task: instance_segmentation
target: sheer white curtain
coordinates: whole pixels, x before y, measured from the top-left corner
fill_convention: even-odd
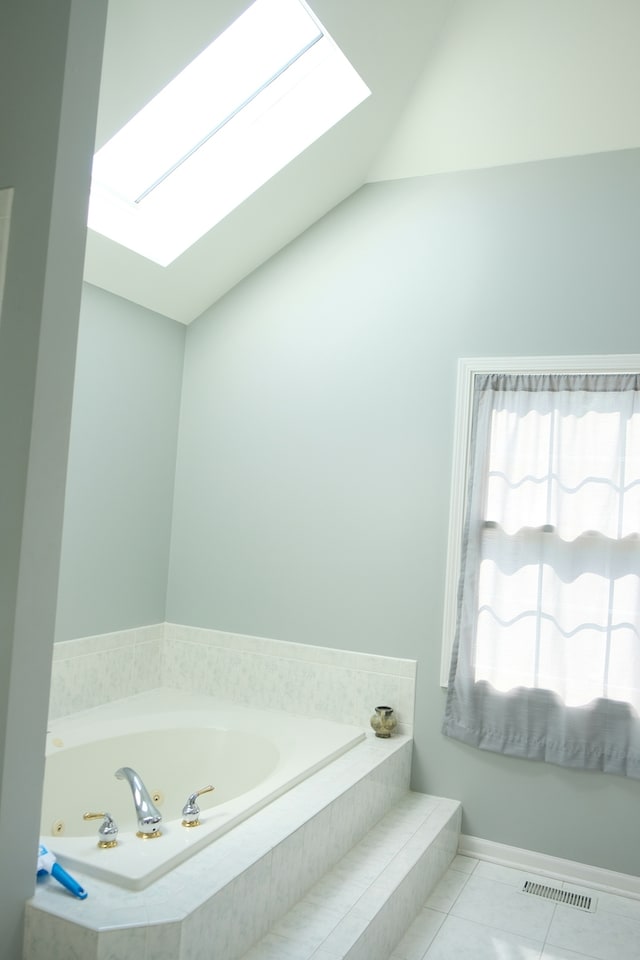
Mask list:
[[[486,749],[574,766],[599,769],[640,778],[640,376],[633,374],[488,374],[475,376],[471,456],[456,633],[444,725],[444,733]]]

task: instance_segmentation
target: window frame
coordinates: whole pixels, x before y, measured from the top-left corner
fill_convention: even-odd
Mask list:
[[[455,403],[450,503],[447,542],[441,657],[440,687],[448,688],[452,649],[456,631],[458,594],[464,521],[467,499],[474,385],[476,375],[491,373],[543,373],[560,374],[640,372],[640,354],[613,354],[605,355],[530,356],[458,358]]]

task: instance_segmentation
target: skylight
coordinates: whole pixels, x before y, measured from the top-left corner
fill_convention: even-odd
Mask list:
[[[165,267],[367,97],[371,92],[301,0],[257,0],[226,30],[117,133],[94,157],[88,227]]]

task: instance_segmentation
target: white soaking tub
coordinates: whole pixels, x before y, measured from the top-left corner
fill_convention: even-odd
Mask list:
[[[328,720],[298,717],[274,710],[260,710],[208,697],[171,690],[154,690],[50,722],[47,738],[41,831],[44,843],[61,858],[63,864],[129,889],[141,889],[363,739],[362,729]],[[160,838],[138,839],[134,801],[128,783],[115,778],[115,771],[124,765],[136,770],[163,815]],[[118,846],[103,850],[97,846],[99,821],[84,821],[85,812],[109,812],[119,826]],[[201,825],[189,829],[182,826],[182,808],[190,795],[210,784],[216,789],[198,797]]]

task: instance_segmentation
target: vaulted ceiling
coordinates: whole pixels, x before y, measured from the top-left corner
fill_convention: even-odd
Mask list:
[[[85,269],[85,280],[183,323],[189,323],[251,271],[275,253],[364,183],[370,170],[394,128],[410,94],[423,71],[453,0],[310,0],[313,11],[373,92],[371,96],[170,265],[164,268],[89,230]],[[100,95],[96,147],[102,146],[113,134],[248,6],[248,0],[110,0]]]
[[[637,54],[640,31],[640,4],[635,0],[445,0],[308,0],[311,8],[363,78],[372,95],[165,269],[89,230],[85,280],[178,321],[190,323],[242,279],[366,182],[481,168],[640,146],[640,59]],[[97,147],[101,146],[206,46],[245,10],[251,0],[110,0],[97,128]]]

